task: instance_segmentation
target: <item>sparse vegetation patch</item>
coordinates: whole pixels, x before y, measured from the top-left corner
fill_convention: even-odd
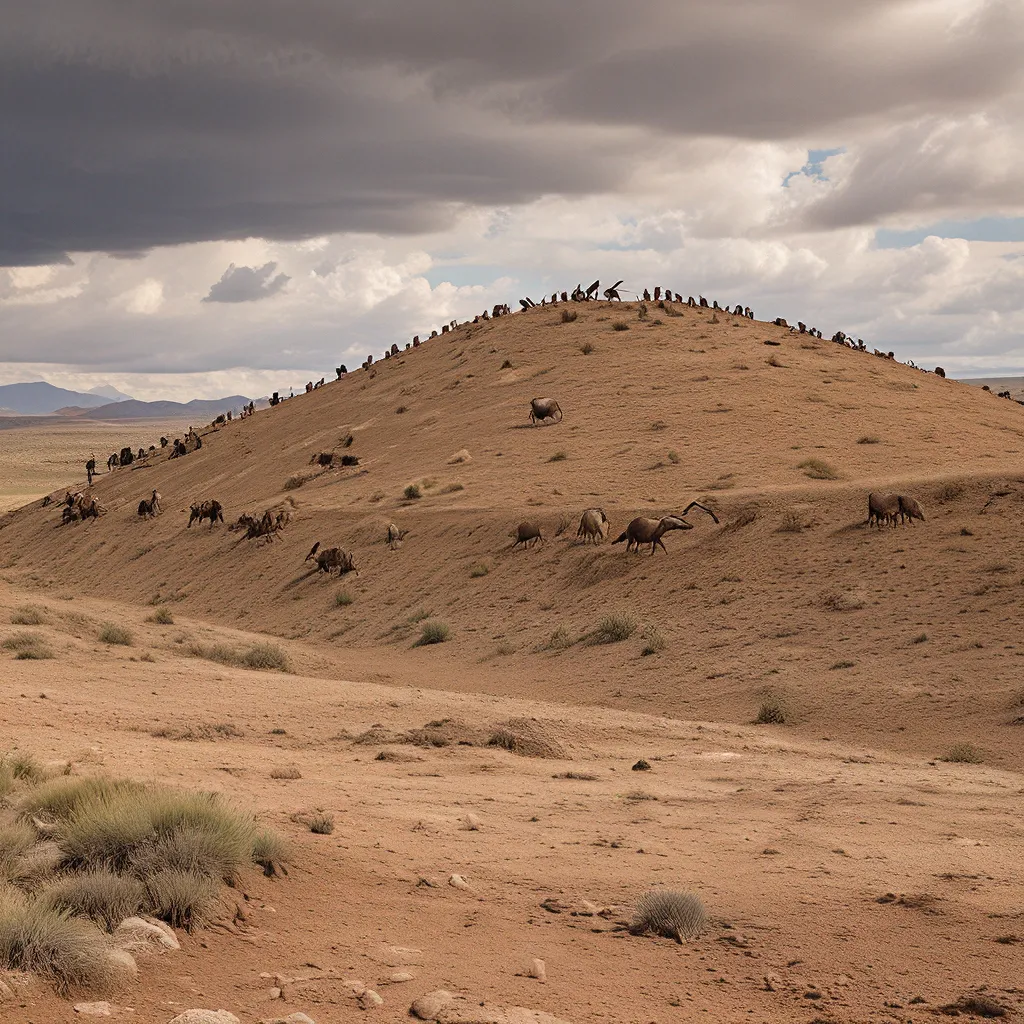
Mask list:
[[[980,750],[972,744],[967,742],[959,742],[952,745],[942,760],[949,763],[978,764],[983,763],[984,758]]]
[[[450,629],[445,623],[435,620],[424,622],[419,639],[416,641],[415,646],[423,646],[443,643],[450,639]]]
[[[54,651],[41,635],[29,632],[21,632],[5,639],[2,644],[3,648],[14,653],[15,660],[40,660],[51,659],[55,657]]]
[[[592,644],[612,644],[626,640],[634,633],[637,627],[637,622],[633,617],[627,614],[613,614],[603,618],[588,638]]]
[[[834,480],[839,479],[839,474],[833,466],[822,460],[815,458],[810,458],[798,464],[797,468],[803,470],[805,475],[812,479],[829,480]]]
[[[112,623],[105,623],[101,628],[99,634],[99,640],[110,645],[132,646],[133,642],[133,637],[131,632],[125,627]]]

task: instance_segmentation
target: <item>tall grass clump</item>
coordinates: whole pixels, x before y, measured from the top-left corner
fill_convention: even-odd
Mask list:
[[[637,622],[633,617],[625,614],[615,614],[604,617],[590,635],[589,639],[592,644],[609,644],[621,642],[629,638],[637,628]]]
[[[423,624],[420,637],[416,642],[414,646],[422,646],[442,643],[450,640],[450,629],[445,623],[435,620],[430,620]]]
[[[155,624],[168,625],[174,624],[174,617],[170,610],[165,607],[159,607],[147,620]]]
[[[117,874],[104,867],[79,874],[63,875],[39,893],[38,900],[42,906],[56,913],[88,918],[108,932],[112,932],[120,922],[139,913],[145,905],[145,887],[140,880],[128,875]]]
[[[660,936],[673,939],[681,944],[699,935],[707,925],[707,914],[701,899],[695,893],[666,889],[655,889],[644,893],[638,901],[628,929],[632,935],[642,935],[650,932]]]
[[[11,623],[15,625],[41,625],[47,622],[46,610],[36,605],[25,605],[15,609],[11,616]]]
[[[785,704],[779,697],[771,695],[764,698],[759,707],[757,715],[754,721],[755,724],[785,724],[788,716]]]

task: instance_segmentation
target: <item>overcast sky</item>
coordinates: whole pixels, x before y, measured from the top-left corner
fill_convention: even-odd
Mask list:
[[[143,399],[258,395],[321,375],[496,303],[604,278],[638,290],[657,284],[751,306],[759,318],[785,317],[851,333],[902,358],[964,374],[1024,372],[1024,6],[1019,0],[856,0],[489,0],[37,0],[5,8],[0,55],[0,384],[37,378],[80,389],[107,381]]]

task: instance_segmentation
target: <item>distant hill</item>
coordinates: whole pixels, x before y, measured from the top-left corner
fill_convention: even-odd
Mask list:
[[[44,415],[53,413],[62,408],[73,406],[89,409],[110,403],[110,398],[105,396],[77,392],[57,387],[45,382],[32,382],[30,383],[18,383],[0,386],[0,406],[18,415]]]
[[[66,411],[80,419],[103,420],[126,419],[167,418],[180,416],[192,419],[198,423],[207,421],[230,410],[237,412],[251,400],[247,397],[236,395],[214,400],[193,400],[187,403],[167,401],[145,402],[133,399],[104,404],[97,408],[87,408],[83,411],[70,409]]]
[[[107,384],[88,389],[87,393],[101,397],[114,402],[133,400],[131,396],[120,391],[111,385]]]

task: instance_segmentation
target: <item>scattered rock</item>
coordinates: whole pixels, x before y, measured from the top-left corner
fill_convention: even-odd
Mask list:
[[[452,1003],[454,996],[446,990],[436,990],[421,996],[414,1001],[410,1008],[410,1013],[418,1019],[429,1021],[435,1021],[443,1010]]]
[[[408,972],[396,972],[389,977],[389,982],[395,984],[408,982],[414,980],[414,975]]]
[[[4,981],[0,978],[0,1002],[14,998],[14,990]]]
[[[777,974],[772,973],[766,975],[763,977],[764,987],[766,991],[774,992],[779,991],[784,987],[782,980]]]
[[[268,997],[273,1000],[282,998],[282,988],[274,986],[276,987],[271,987],[268,991]]]
[[[114,942],[118,948],[132,952],[162,952],[168,950],[180,950],[180,945],[172,929],[166,923],[140,917],[132,917],[121,922],[114,933]]]
[[[467,449],[461,449],[450,457],[447,464],[462,464],[472,462],[471,456]]]
[[[189,1009],[174,1017],[168,1024],[241,1024],[238,1018],[233,1014],[225,1010]]]
[[[105,1001],[97,1002],[82,1002],[74,1005],[74,1012],[89,1016],[110,1016],[112,1011],[110,1003]]]
[[[534,958],[528,971],[528,976],[536,979],[542,983],[546,981],[546,965],[544,960],[538,958]]]
[[[651,771],[652,769],[650,764],[645,759],[641,759],[632,765],[631,771]]]
[[[137,977],[138,972],[137,962],[131,952],[122,948],[114,948],[107,951],[107,958],[112,967],[125,979]]]
[[[449,879],[449,885],[455,888],[463,890],[470,890],[471,887],[465,877],[457,873],[451,875]]]
[[[378,1008],[384,1005],[384,999],[375,991],[371,989],[366,989],[359,998],[360,1006],[364,1009],[371,1009]]]
[[[463,829],[470,831],[479,831],[481,823],[478,817],[472,813],[467,813],[463,819]]]
[[[278,1017],[261,1021],[261,1024],[315,1024],[312,1018],[301,1012],[296,1012],[284,1017]]]

